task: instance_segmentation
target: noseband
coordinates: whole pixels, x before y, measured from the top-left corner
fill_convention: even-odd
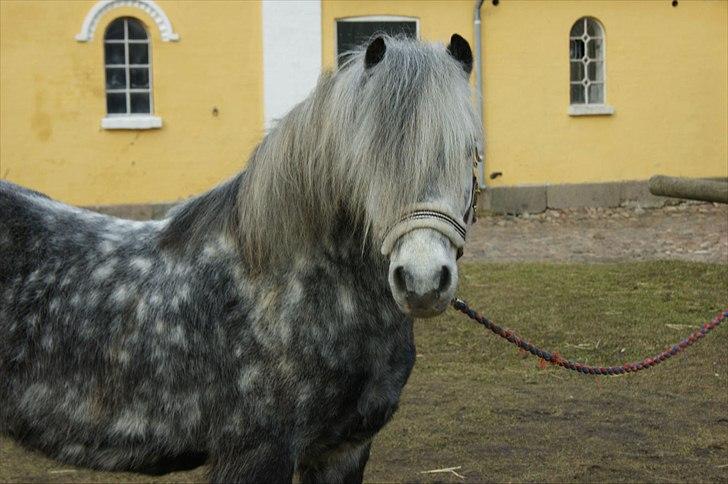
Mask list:
[[[460,217],[439,205],[430,203],[422,203],[412,206],[410,211],[399,220],[394,226],[390,228],[385,237],[381,249],[381,253],[386,256],[390,254],[399,238],[411,231],[423,228],[431,228],[447,236],[457,251],[458,260],[462,255],[466,237],[468,224],[476,222],[477,208],[477,201],[480,190],[477,178],[477,164],[482,159],[476,146],[474,150],[472,186],[468,208],[464,215]]]

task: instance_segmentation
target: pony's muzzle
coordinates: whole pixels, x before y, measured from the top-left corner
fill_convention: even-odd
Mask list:
[[[411,231],[401,238],[391,256],[389,271],[389,285],[395,301],[402,311],[412,316],[421,318],[434,316],[441,313],[446,309],[457,288],[458,278],[458,270],[455,261],[456,251],[447,238],[437,231],[428,228]]]
[[[442,265],[439,269],[426,274],[414,275],[403,266],[396,267],[393,272],[393,281],[396,290],[403,295],[406,306],[412,314],[421,317],[431,316],[440,313],[444,309],[442,301],[444,295],[450,292],[453,280],[451,269],[446,265]],[[443,304],[447,305],[446,299]]]

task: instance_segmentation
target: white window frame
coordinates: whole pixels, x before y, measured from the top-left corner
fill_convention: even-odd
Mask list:
[[[569,100],[568,115],[574,116],[611,115],[614,113],[614,108],[607,104],[607,73],[606,50],[606,39],[605,30],[602,24],[598,19],[584,15],[571,25],[569,32],[569,48],[571,48],[571,41],[576,40],[582,40],[585,47],[584,57],[578,61],[582,63],[584,71],[584,75],[588,77],[588,68],[589,60],[585,61],[588,41],[594,39],[601,40],[601,59],[596,59],[602,63],[602,78],[601,82],[603,99],[601,103],[589,103],[588,98],[589,86],[590,82],[587,79],[587,84],[583,84],[583,81],[572,81],[571,76],[572,62],[576,62],[571,59],[571,53],[569,56]],[[583,85],[586,103],[571,103],[571,85]],[[588,34],[587,22],[592,21],[601,33],[597,36],[593,37]],[[583,34],[577,37],[571,36],[571,32],[578,22],[583,22]]]
[[[108,104],[108,93],[124,93],[126,100],[126,113],[107,113],[101,121],[101,127],[105,129],[153,129],[162,127],[162,118],[153,115],[154,111],[152,81],[152,62],[151,41],[149,33],[143,23],[137,18],[124,16],[116,19],[111,23],[124,19],[124,39],[106,39],[106,32],[103,41],[104,47],[108,44],[124,44],[125,60],[124,64],[107,64],[106,54],[104,52],[104,100]],[[106,68],[125,68],[127,86],[120,89],[109,89],[106,85]],[[131,113],[131,94],[136,92],[149,94],[149,113]],[[146,64],[131,64],[129,57],[129,44],[146,44],[148,60]],[[148,88],[131,88],[130,68],[146,68],[148,75]],[[147,39],[129,39],[128,28],[129,17],[140,24],[145,31]]]
[[[415,22],[415,31],[416,39],[420,40],[420,25],[419,18],[415,17],[403,16],[377,15],[371,16],[361,16],[337,18],[334,19],[334,51],[335,61],[338,61],[338,23],[341,22]]]

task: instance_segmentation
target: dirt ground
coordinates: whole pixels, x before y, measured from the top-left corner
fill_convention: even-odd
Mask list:
[[[693,348],[656,368],[638,374],[598,379],[540,366],[535,358],[527,357],[450,309],[441,317],[416,322],[417,362],[394,419],[376,438],[364,480],[374,482],[728,482],[728,327],[721,327]],[[650,210],[579,210],[514,217],[483,217],[474,228],[461,266],[460,295],[497,322],[512,328],[532,342],[588,364],[618,364],[655,354],[728,306],[728,206],[689,204]],[[204,480],[205,468],[153,477],[128,473],[106,473],[71,467],[23,449],[6,439],[0,439],[0,482],[194,482]],[[455,471],[427,472],[452,467]]]
[[[500,262],[533,261],[568,262],[607,262],[666,259],[707,262],[728,263],[728,205],[689,202],[660,208],[644,209],[639,207],[610,209],[588,208],[565,210],[551,210],[534,215],[480,217],[469,235],[464,259]]]

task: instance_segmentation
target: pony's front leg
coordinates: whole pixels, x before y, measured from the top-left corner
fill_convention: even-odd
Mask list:
[[[290,484],[293,478],[294,470],[294,463],[290,453],[290,446],[288,442],[273,440],[271,434],[264,431],[256,434],[248,433],[245,438],[225,438],[219,445],[213,455],[209,477],[211,483],[256,483],[283,483]]]
[[[369,458],[371,442],[367,442],[356,447],[348,446],[328,454],[322,458],[309,462],[302,462],[299,466],[300,477],[302,484],[337,483],[343,483],[350,484],[361,483],[363,479],[364,469]]]

